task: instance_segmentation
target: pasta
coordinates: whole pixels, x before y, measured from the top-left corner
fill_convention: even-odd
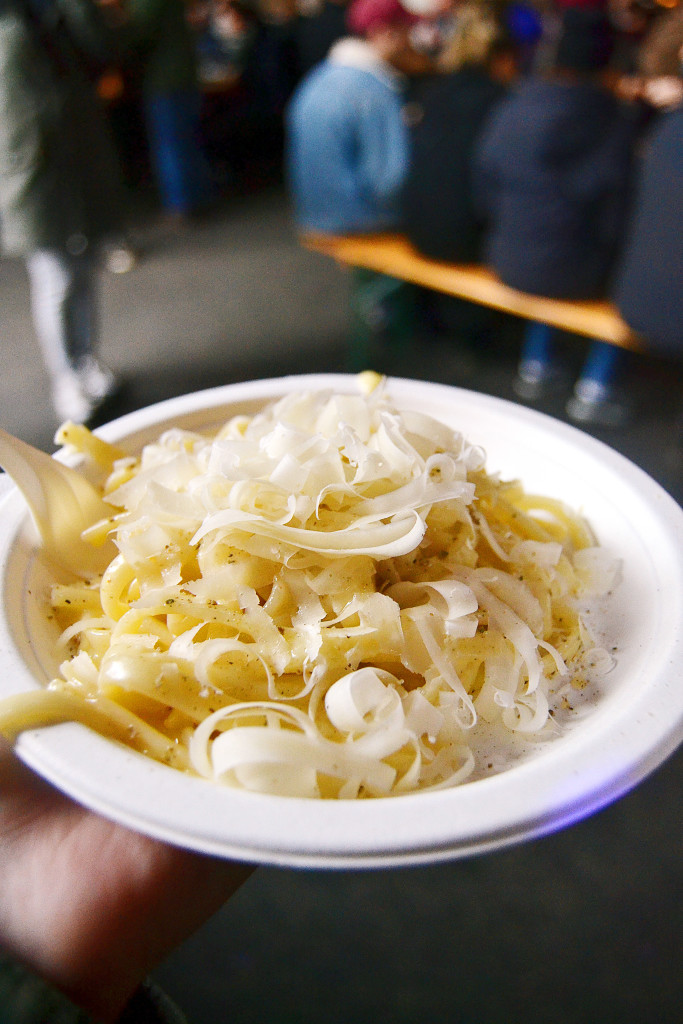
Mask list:
[[[558,732],[554,706],[564,686],[584,687],[589,660],[607,670],[612,658],[594,645],[580,614],[579,600],[609,588],[614,576],[585,521],[558,501],[527,494],[519,484],[486,473],[484,452],[424,413],[394,408],[384,379],[364,373],[357,393],[299,392],[287,395],[252,417],[234,416],[212,437],[174,428],[144,448],[139,457],[128,456],[71,423],[63,426],[59,440],[100,465],[112,516],[84,532],[95,544],[111,534],[119,551],[100,577],[54,584],[50,602],[61,629],[61,673],[45,690],[0,701],[0,730],[9,733],[53,721],[78,720],[171,766],[221,784],[286,796],[346,799],[376,797],[453,786],[475,776],[477,735],[484,728],[505,748],[523,739],[543,742]]]

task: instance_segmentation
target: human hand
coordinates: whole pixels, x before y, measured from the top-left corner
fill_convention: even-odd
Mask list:
[[[185,851],[143,836],[100,817],[69,800],[27,769],[14,755],[8,743],[0,735],[0,945],[104,1024],[114,1021],[147,973],[223,904],[251,873],[251,867]]]

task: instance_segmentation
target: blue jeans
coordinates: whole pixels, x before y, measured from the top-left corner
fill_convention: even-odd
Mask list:
[[[595,341],[590,346],[580,376],[582,382],[591,381],[610,392],[623,359],[624,351],[607,342]],[[554,339],[555,329],[543,323],[537,322],[530,322],[525,332],[522,350],[522,364],[532,361],[540,363],[549,369],[554,360]]]
[[[148,94],[144,100],[144,109],[151,160],[164,208],[170,212],[188,214],[206,204],[211,199],[211,179],[208,163],[203,151],[200,128],[200,95],[193,91],[177,91],[172,93]]]

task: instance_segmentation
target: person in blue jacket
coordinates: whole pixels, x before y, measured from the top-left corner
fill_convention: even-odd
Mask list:
[[[478,202],[488,222],[485,258],[505,283],[525,292],[556,298],[581,299],[605,297],[620,249],[631,196],[636,119],[606,86],[604,74],[611,58],[614,34],[607,16],[600,10],[570,8],[565,11],[553,69],[549,75],[533,75],[498,106],[480,137],[475,158],[474,184]],[[613,398],[620,351],[604,342],[593,345],[566,411],[577,421],[616,425],[623,420],[625,409]],[[554,364],[552,331],[544,325],[533,324],[526,334],[515,390],[522,397],[532,399],[544,392],[559,376]]]
[[[348,13],[348,27],[353,34],[334,43],[327,58],[301,80],[286,110],[286,147],[288,180],[295,221],[300,230],[336,234],[369,232],[397,227],[400,220],[399,196],[408,168],[408,129],[403,115],[409,74],[423,69],[426,59],[412,46],[410,30],[418,20],[396,0],[353,0]]]

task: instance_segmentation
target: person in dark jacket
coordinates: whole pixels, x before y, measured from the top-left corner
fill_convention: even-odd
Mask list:
[[[622,316],[633,329],[643,335],[652,349],[667,355],[683,357],[683,103],[675,109],[661,114],[646,141],[632,219],[621,264],[617,273],[613,295]]]
[[[0,230],[4,252],[24,258],[28,269],[34,325],[51,382],[53,404],[57,418],[87,421],[117,387],[112,372],[97,360],[97,268],[99,244],[122,229],[124,208],[117,154],[91,80],[90,70],[114,52],[114,38],[92,0],[0,0]]]
[[[589,298],[603,295],[620,245],[631,183],[633,119],[601,81],[600,74],[610,59],[610,32],[605,18],[598,12],[568,9],[552,75],[526,80],[494,113],[479,141],[474,182],[489,223],[487,254],[489,262],[508,285],[530,293],[557,298]]]
[[[409,171],[402,190],[401,205],[404,231],[418,250],[429,257],[450,262],[478,262],[481,258],[483,223],[473,201],[471,169],[475,144],[485,119],[507,93],[507,87],[516,76],[516,48],[501,18],[482,4],[477,4],[481,14],[477,24],[476,43],[458,51],[456,68],[414,82],[413,95],[417,112],[409,131],[410,148]]]
[[[565,11],[552,74],[530,78],[495,111],[478,142],[474,180],[479,203],[488,220],[486,259],[505,283],[523,291],[548,297],[584,299],[605,296],[618,254],[629,207],[632,178],[635,120],[602,81],[612,52],[613,32],[606,16],[600,11],[572,8]],[[611,401],[619,350],[596,343],[567,410],[574,420],[615,425],[623,418],[623,409]],[[531,327],[523,351],[516,388],[521,397],[535,398],[555,380],[550,330],[542,325]]]

